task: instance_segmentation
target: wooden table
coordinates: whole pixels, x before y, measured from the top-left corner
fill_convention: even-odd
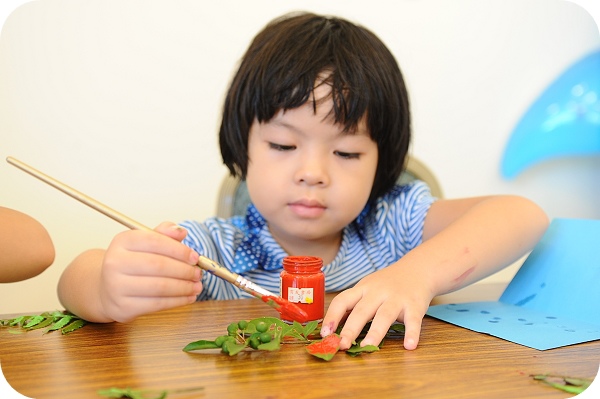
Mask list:
[[[175,389],[202,386],[204,391],[191,394],[169,395],[167,399],[186,398],[396,398],[564,398],[572,396],[533,380],[530,375],[547,373],[588,378],[596,376],[600,361],[600,341],[545,351],[539,351],[465,329],[428,317],[424,319],[420,345],[416,351],[404,351],[401,339],[387,339],[379,352],[353,358],[341,352],[328,362],[309,356],[301,344],[289,344],[274,352],[246,351],[232,357],[216,351],[188,353],[181,351],[186,344],[201,339],[213,339],[225,333],[229,322],[265,316],[277,316],[276,312],[257,300],[249,300],[203,302],[142,317],[128,324],[89,324],[67,336],[55,332],[44,335],[39,330],[21,334],[10,334],[4,329],[0,330],[0,361],[5,378],[21,394],[35,398],[100,398],[96,390],[116,387],[142,389]]]

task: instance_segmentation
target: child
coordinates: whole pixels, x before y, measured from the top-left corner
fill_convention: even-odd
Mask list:
[[[273,292],[278,292],[282,260],[286,255],[311,255],[323,258],[327,291],[342,291],[332,302],[323,321],[322,335],[330,334],[347,314],[340,348],[347,349],[368,321],[374,320],[362,344],[378,344],[395,320],[406,323],[405,349],[417,348],[422,318],[434,296],[456,290],[491,274],[521,257],[535,245],[549,223],[541,208],[518,196],[496,196],[449,200],[433,199],[425,183],[417,182],[402,186],[394,185],[404,166],[410,139],[410,117],[408,96],[399,67],[386,46],[371,32],[342,19],[300,13],[285,16],[268,24],[254,39],[243,58],[226,96],[219,138],[223,160],[233,174],[245,179],[252,202],[245,217],[211,218],[203,222],[188,221],[179,226],[164,222],[152,232],[126,231],[116,236],[107,249],[84,252],[67,267],[59,284],[59,297],[66,308],[84,318],[95,322],[127,321],[146,313],[188,304],[198,299],[227,299],[248,296],[232,285],[194,267],[200,253]]]
[[[15,282],[28,279],[41,273],[53,263],[55,255],[54,245],[46,229],[35,219],[21,212],[8,208],[0,207],[0,283]]]

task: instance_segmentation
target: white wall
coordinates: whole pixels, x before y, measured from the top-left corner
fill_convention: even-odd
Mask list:
[[[553,0],[371,0],[311,0],[300,2],[269,0],[204,2],[189,0],[44,0],[25,3],[6,19],[0,38],[0,203],[33,215],[47,227],[55,242],[58,256],[54,265],[42,275],[24,282],[0,285],[0,314],[60,308],[55,292],[56,282],[67,263],[85,248],[106,246],[113,235],[123,227],[3,162],[7,155],[14,156],[152,227],[164,220],[201,219],[213,215],[218,187],[226,171],[220,160],[216,136],[222,96],[237,62],[254,34],[269,20],[289,10],[303,9],[340,15],[369,27],[387,43],[398,59],[410,89],[414,119],[413,154],[428,164],[441,181],[447,198],[495,193],[516,193],[535,199],[553,217],[600,218],[600,157],[572,158],[541,163],[509,182],[499,176],[499,162],[512,129],[529,105],[551,81],[576,60],[600,47],[599,30],[587,11],[572,2]],[[514,272],[514,268],[491,279],[506,282]]]

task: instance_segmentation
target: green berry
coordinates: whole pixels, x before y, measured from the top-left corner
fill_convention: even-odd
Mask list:
[[[256,349],[257,349],[261,342],[260,341],[258,337],[259,336],[251,336],[249,340],[249,344],[251,348]]]
[[[220,347],[222,347],[223,343],[229,338],[229,336],[223,335],[224,336],[220,336],[215,339],[215,344]]]
[[[261,333],[263,333],[267,331],[268,329],[268,327],[266,323],[261,321],[262,322],[257,323],[256,326],[256,330]]]
[[[271,336],[272,335],[267,332],[264,332],[259,335],[259,339],[262,343],[266,343],[270,342],[272,338]]]
[[[235,323],[235,322],[228,325],[227,330],[229,335],[233,335],[237,334],[238,328],[238,323]]]
[[[240,330],[245,330],[247,328],[248,324],[248,322],[244,320],[240,320],[237,325]]]

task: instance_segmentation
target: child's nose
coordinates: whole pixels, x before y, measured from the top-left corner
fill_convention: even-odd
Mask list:
[[[326,185],[329,183],[329,179],[326,166],[322,160],[315,156],[313,157],[305,158],[300,165],[296,173],[295,179],[298,183],[302,183],[310,185]]]

